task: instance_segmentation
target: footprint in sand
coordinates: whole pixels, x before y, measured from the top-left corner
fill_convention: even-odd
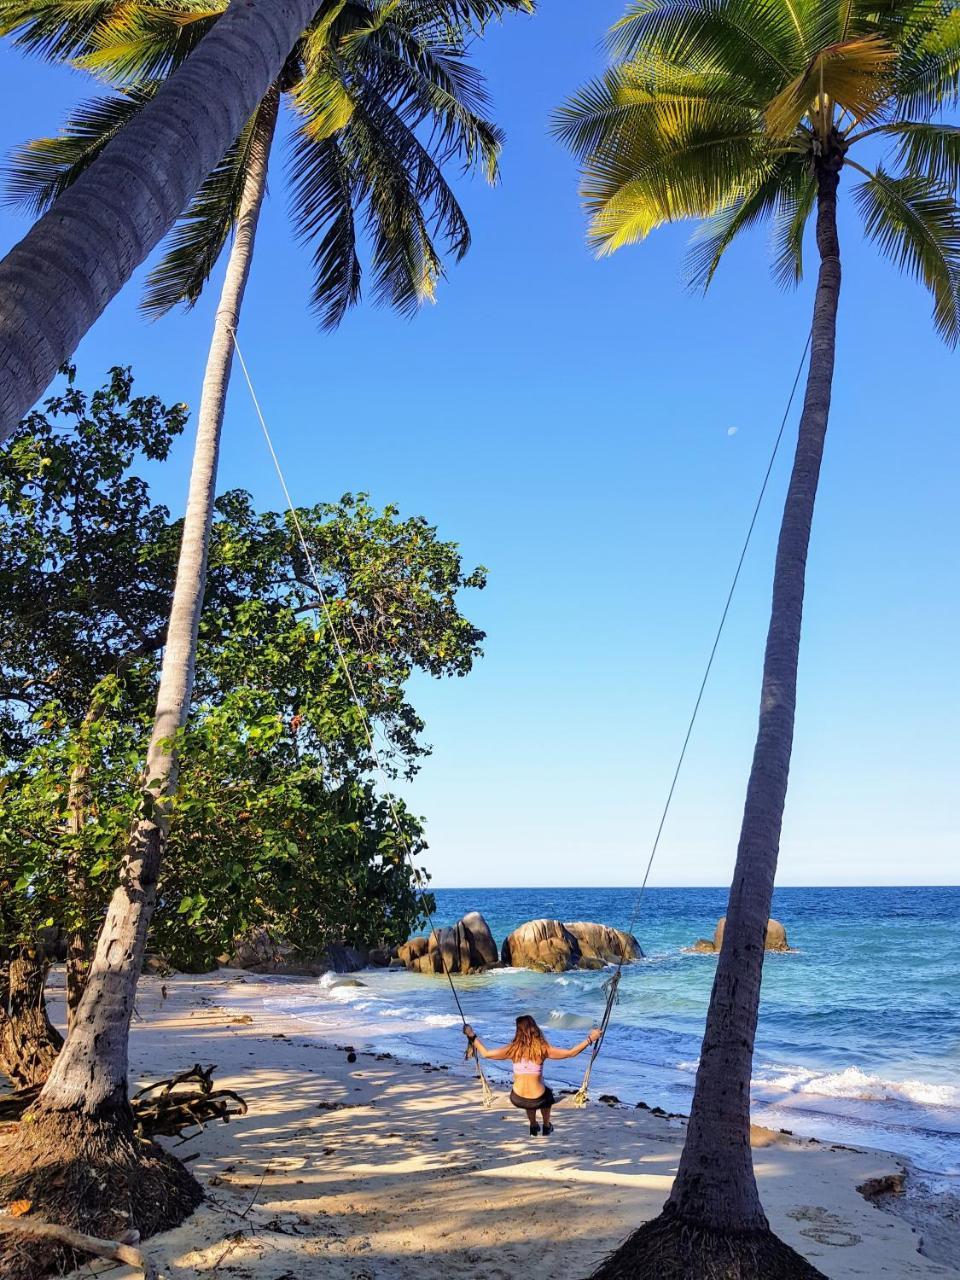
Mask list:
[[[836,1247],[852,1247],[861,1242],[862,1237],[850,1229],[839,1216],[820,1206],[802,1206],[789,1212],[788,1216],[796,1221],[810,1224],[801,1228],[800,1234],[821,1244]]]

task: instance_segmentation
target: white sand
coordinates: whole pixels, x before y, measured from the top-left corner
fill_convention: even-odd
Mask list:
[[[303,1023],[263,1012],[258,999],[277,990],[254,977],[225,972],[166,980],[167,998],[162,1000],[160,978],[143,979],[131,1041],[134,1076],[154,1080],[197,1062],[218,1064],[217,1081],[245,1095],[250,1113],[228,1125],[217,1124],[177,1148],[207,1191],[208,1199],[183,1227],[147,1242],[146,1249],[169,1280],[224,1275],[265,1280],[411,1280],[429,1275],[487,1280],[582,1278],[636,1226],[657,1213],[670,1187],[683,1138],[683,1121],[658,1118],[642,1110],[593,1104],[583,1111],[560,1109],[553,1137],[530,1139],[522,1115],[510,1109],[484,1111],[476,1086],[461,1076],[361,1054],[351,1067],[342,1051],[320,1045]],[[830,1277],[958,1277],[960,1271],[918,1253],[921,1235],[901,1216],[876,1208],[855,1191],[865,1179],[898,1171],[893,1156],[801,1141],[757,1131],[755,1158],[762,1196],[773,1229]],[[940,1258],[960,1257],[960,1228],[927,1204],[925,1222],[937,1231]],[[236,1022],[237,1008],[253,1021]],[[111,1269],[117,1280],[134,1272]]]

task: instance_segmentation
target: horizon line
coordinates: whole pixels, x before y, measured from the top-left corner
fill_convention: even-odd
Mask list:
[[[616,884],[509,885],[499,884],[477,885],[430,885],[426,891],[462,892],[471,891],[509,890],[522,891],[575,890],[590,891],[613,889],[640,891],[640,884]],[[946,883],[890,883],[867,884],[791,884],[775,885],[774,889],[842,889],[960,889],[960,882]],[[730,889],[728,884],[647,885],[645,892],[672,891],[686,889]]]

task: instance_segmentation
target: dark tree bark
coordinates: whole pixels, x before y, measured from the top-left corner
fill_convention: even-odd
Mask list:
[[[49,1020],[44,995],[44,985],[49,963],[39,946],[25,946],[15,950],[0,966],[0,1067],[17,1090],[44,1084],[63,1043],[61,1035]]]
[[[662,1215],[629,1238],[594,1274],[604,1280],[706,1276],[748,1280],[758,1277],[812,1277],[821,1274],[770,1233],[756,1184],[750,1142],[750,1087],[767,923],[770,914],[793,741],[798,666],[807,555],[830,406],[841,270],[836,218],[837,186],[844,155],[839,148],[819,160],[816,234],[820,260],[812,329],[810,362],[796,450],[777,549],[771,613],[763,669],[759,723],[723,937],[710,1002],[687,1133],[676,1179]]]
[[[293,46],[313,18],[321,0],[232,0],[228,11],[137,117],[107,146],[101,155],[0,264],[0,444],[7,438],[109,302],[180,215],[194,193],[234,140],[282,69]]]

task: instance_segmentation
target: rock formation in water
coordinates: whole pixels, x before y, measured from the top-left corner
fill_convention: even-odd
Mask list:
[[[765,950],[779,952],[789,952],[793,950],[788,943],[785,927],[778,921],[771,918],[768,922],[765,938]],[[717,924],[713,940],[698,938],[689,950],[699,953],[719,953],[722,944],[726,918],[722,917]]]
[[[564,927],[578,940],[581,954],[581,968],[583,959],[599,960],[604,964],[618,964],[622,957],[625,963],[643,958],[643,952],[638,941],[632,934],[606,925],[590,922],[567,922]]]
[[[480,972],[500,964],[544,972],[561,972],[572,969],[600,969],[623,959],[628,962],[642,958],[643,952],[637,939],[624,931],[592,922],[565,923],[551,919],[532,920],[521,925],[508,936],[499,950],[486,921],[479,912],[470,912],[453,927],[441,928],[428,936],[415,937],[394,950],[396,961],[412,971],[430,974]]]
[[[408,969],[428,974],[449,972],[466,974],[480,972],[497,964],[499,957],[495,941],[484,917],[478,912],[471,912],[464,916],[455,926],[437,929],[429,935],[414,938],[397,949],[397,957]]]
[[[575,922],[568,924],[553,919],[539,919],[523,923],[506,938],[501,949],[501,960],[506,965],[543,971],[561,972],[572,969],[593,969],[620,962],[621,953],[627,962],[641,958],[643,953],[636,938],[622,931],[591,922]]]

